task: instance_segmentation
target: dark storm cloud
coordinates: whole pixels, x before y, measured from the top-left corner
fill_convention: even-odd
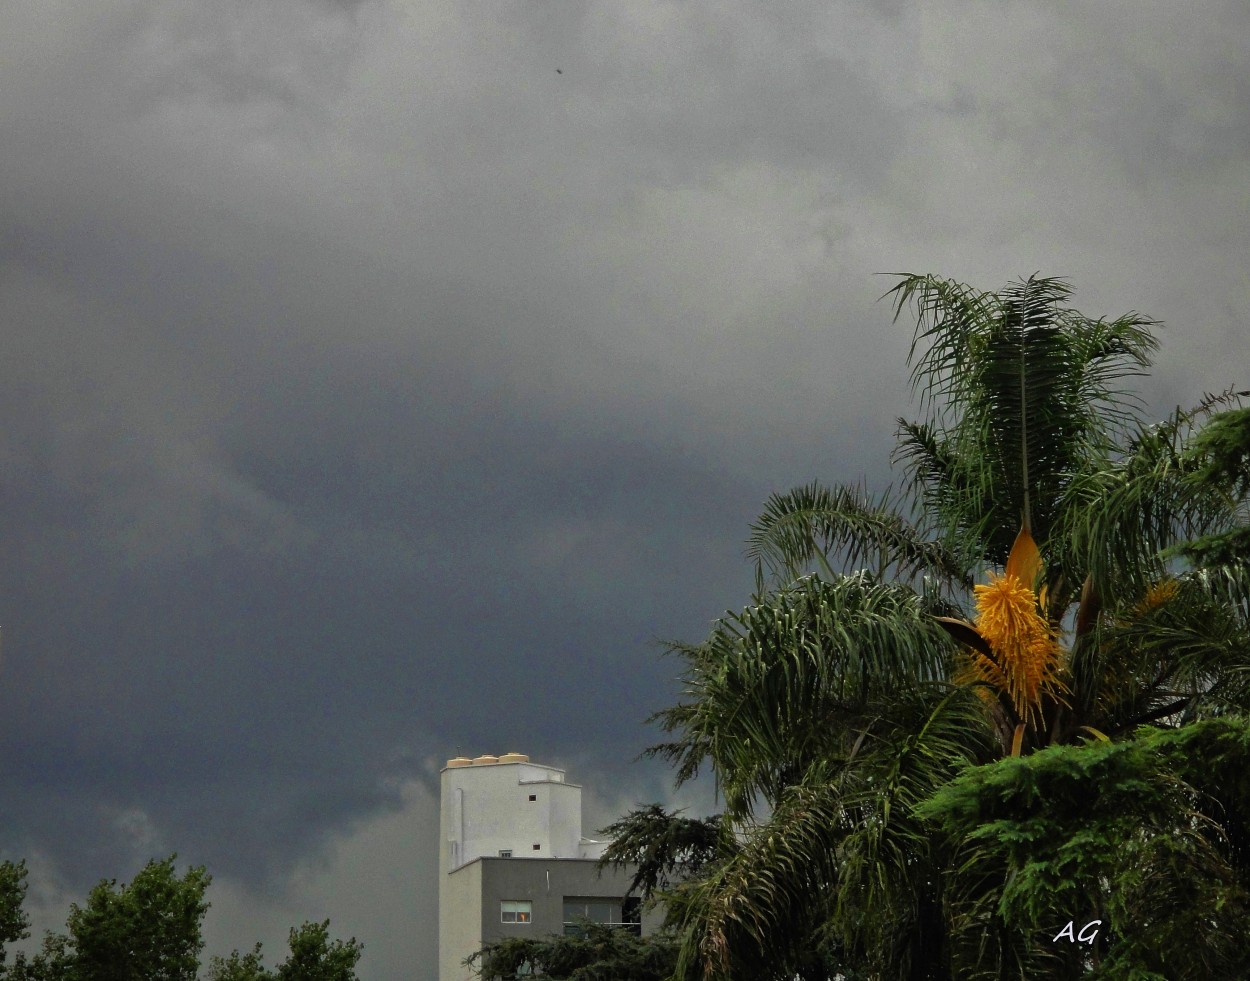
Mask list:
[[[584,698],[597,664],[636,655],[648,637],[620,635],[613,607],[662,611],[677,577],[661,567],[670,553],[713,538],[731,496],[717,491],[718,475],[680,464],[586,420],[559,420],[506,396],[487,407],[463,378],[431,379],[436,370],[411,362],[355,379],[349,360],[331,357],[341,374],[315,359],[271,396],[235,404],[247,425],[217,424],[211,459],[148,460],[168,447],[147,444],[113,474],[136,419],[108,420],[66,451],[83,470],[77,488],[32,457],[28,483],[13,481],[37,534],[15,544],[9,641],[22,654],[9,665],[11,690],[31,690],[51,664],[60,662],[59,683],[19,715],[26,767],[120,803],[144,799],[158,825],[174,824],[230,871],[265,868],[232,829],[255,825],[266,848],[292,849],[377,799],[371,789],[393,760],[364,758],[368,746],[404,747],[426,730],[444,731],[451,706],[474,706],[460,728],[483,739],[508,717],[522,734],[543,721],[543,699],[513,700],[542,671],[544,696],[566,705],[562,724],[576,728],[606,708]],[[70,541],[50,550],[44,536],[58,515]],[[201,480],[168,488],[179,467],[201,467]],[[637,715],[619,701],[607,715],[618,728]],[[32,643],[40,623],[54,624],[42,650]],[[78,568],[75,590],[57,589],[58,578]],[[331,740],[309,755],[310,728]],[[67,499],[44,513],[45,488]],[[140,497],[154,513],[116,502]],[[38,428],[18,448],[41,445]],[[44,575],[31,576],[36,552]],[[216,796],[224,780],[237,792]],[[651,569],[650,584],[630,586]]]
[[[519,737],[545,723],[552,699],[562,706],[561,725],[577,729],[592,715],[620,730],[642,714],[628,702],[588,700],[597,666],[638,657],[656,628],[616,616],[616,605],[662,617],[683,584],[673,550],[699,560],[717,549],[718,523],[736,498],[706,466],[678,463],[599,416],[559,416],[445,357],[428,362],[419,350],[388,364],[359,364],[349,344],[310,351],[279,340],[270,356],[240,354],[224,378],[193,370],[177,352],[168,359],[187,373],[181,402],[147,377],[115,390],[143,343],[117,353],[127,316],[71,307],[59,333],[44,303],[41,322],[11,321],[29,343],[46,342],[58,356],[56,389],[30,420],[15,403],[8,456],[19,463],[9,484],[32,530],[11,546],[10,690],[39,693],[13,715],[24,770],[45,775],[53,793],[79,798],[45,834],[83,824],[95,831],[73,836],[81,850],[105,848],[117,830],[97,812],[142,801],[157,827],[179,827],[182,846],[210,856],[221,871],[257,874],[381,799],[374,788],[402,752],[429,731],[447,731],[449,712],[462,715],[459,738],[487,739],[507,717]],[[155,260],[155,279],[180,283],[182,298],[202,293],[175,250]],[[538,673],[547,674],[541,698],[517,699]],[[71,278],[80,286],[96,273],[70,256]],[[79,851],[73,866],[96,870],[101,856]],[[190,328],[182,324],[150,335],[165,341]],[[48,802],[31,797],[26,825]],[[266,323],[282,337],[299,324]],[[256,837],[238,839],[238,827],[257,828]],[[5,391],[22,394],[17,375]]]
[[[912,412],[906,396],[907,321],[891,329],[882,270],[938,271],[989,289],[1034,270],[1073,277],[1081,310],[1114,315],[1133,307],[1173,323],[1149,397],[1163,407],[1243,379],[1247,158],[1245,16],[1240,4],[1019,7],[970,3],[956,18],[917,4],[461,4],[207,2],[43,4],[6,9],[0,34],[0,410],[1,774],[11,790],[0,812],[0,852],[35,856],[43,885],[67,901],[101,875],[129,876],[147,856],[175,851],[218,872],[223,911],[213,941],[248,946],[253,921],[279,941],[290,923],[329,914],[359,933],[381,922],[362,882],[383,877],[371,848],[412,872],[378,890],[426,926],[375,946],[368,981],[391,977],[429,953],[434,771],[447,754],[522,749],[587,784],[590,824],[664,792],[662,768],[626,764],[655,734],[640,720],[675,699],[674,663],[658,658],[655,638],[695,639],[751,589],[740,541],[767,493],[816,478],[884,483],[895,416]]]

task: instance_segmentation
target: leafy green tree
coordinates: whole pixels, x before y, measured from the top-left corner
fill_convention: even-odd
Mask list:
[[[70,976],[77,981],[195,981],[202,947],[201,925],[209,904],[204,897],[211,878],[203,867],[192,867],[179,879],[174,868],[176,855],[146,864],[130,884],[118,886],[116,881],[103,881],[92,890],[85,906],[72,905],[68,919]]]
[[[6,861],[0,864],[0,966],[4,965],[6,960],[6,945],[29,936],[29,921],[23,908],[28,885],[25,863]]]
[[[27,889],[25,863],[0,862],[0,978],[4,981],[195,981],[203,942],[200,929],[209,904],[204,896],[212,879],[203,867],[190,867],[181,878],[175,873],[175,855],[167,859],[150,861],[128,885],[105,879],[92,889],[85,906],[72,905],[65,934],[47,933],[40,951],[29,957],[20,951],[6,970],[3,944],[28,936],[28,921],[21,907]],[[328,920],[291,929],[289,936],[290,956],[273,971],[264,966],[260,942],[246,954],[235,951],[228,957],[212,957],[207,976],[210,981],[357,981],[355,969],[364,948],[356,939],[330,941]]]
[[[262,945],[258,942],[250,952],[243,954],[236,950],[228,957],[215,956],[211,959],[208,974],[208,981],[272,981],[273,975],[263,966]]]
[[[960,944],[974,949],[955,951],[960,978],[1079,977],[1181,981],[1250,977],[1250,953],[1243,940],[1250,932],[1250,858],[1245,851],[1245,823],[1250,814],[1250,782],[1244,765],[1250,754],[1250,725],[1243,719],[1215,718],[1176,728],[1150,729],[1131,740],[1050,747],[1032,755],[966,771],[919,808],[960,844],[949,872],[951,908]],[[1083,926],[1094,924],[1085,943],[1077,939]]]
[[[1244,497],[1250,490],[1248,476],[1250,472],[1250,407],[1219,413],[1200,431],[1182,464],[1195,470],[1195,481],[1211,490]],[[1250,527],[1242,526],[1186,543],[1176,551],[1197,564],[1230,565],[1250,552]]]
[[[16,955],[14,963],[3,975],[6,981],[74,981],[75,976],[72,972],[69,938],[63,935],[49,932],[45,935],[40,951],[28,959],[25,954],[20,952]]]
[[[3,976],[10,981],[194,981],[198,968],[198,955],[203,946],[201,924],[209,903],[203,897],[211,879],[202,867],[190,868],[181,879],[174,872],[175,855],[162,861],[152,861],[127,885],[104,880],[91,891],[85,906],[73,905],[67,921],[67,934],[47,933],[39,952],[28,958],[20,952]],[[25,866],[18,866],[21,894],[25,891]]]
[[[580,936],[554,936],[539,939],[509,938],[488,946],[468,960],[486,979],[507,979],[532,976],[559,981],[666,981],[671,975],[676,958],[676,941],[670,936],[639,937],[629,931],[603,924],[587,922]]]
[[[356,981],[355,966],[362,955],[363,945],[354,939],[329,941],[329,920],[318,923],[307,923],[291,930],[289,939],[290,955],[278,968],[274,976],[280,981]]]
[[[1043,957],[1031,921],[1000,899],[1015,866],[987,864],[972,885],[958,875],[973,831],[927,808],[953,779],[998,768],[1023,780],[1018,763],[1054,746],[1092,767],[1102,748],[1250,709],[1250,550],[1237,548],[1246,533],[1250,421],[1230,391],[1150,427],[1138,421],[1136,400],[1121,386],[1147,369],[1156,346],[1147,318],[1088,319],[1066,305],[1071,289],[1060,280],[1031,278],[989,294],[937,277],[907,275],[891,291],[896,319],[913,306],[918,316],[910,360],[925,416],[898,426],[904,485],[873,497],[860,487],[812,485],[772,497],[751,532],[750,555],[757,561],[757,592],[750,607],[721,619],[706,642],[673,648],[686,664],[684,701],[659,716],[672,739],[655,750],[675,765],[679,782],[710,768],[725,799],[724,850],[696,878],[664,896],[682,939],[677,975],[684,978],[825,979],[835,971],[889,978],[1048,977],[1150,962],[1122,928],[1104,938],[1097,965],[1083,954]],[[1143,778],[1162,807],[1149,848],[1117,852],[1116,875],[1137,872],[1183,896],[1180,840],[1210,860],[1195,866],[1224,884],[1209,895],[1228,913],[1166,968],[1187,977],[1219,959],[1238,929],[1241,833],[1217,787],[1198,790],[1178,765]],[[1073,796],[1093,799],[1120,772],[1094,769]],[[1082,880],[1111,879],[1105,868]]]
[[[652,904],[662,892],[680,887],[682,883],[698,878],[709,868],[732,852],[734,843],[725,833],[722,817],[718,815],[697,819],[682,817],[680,812],[669,812],[657,802],[637,809],[600,831],[611,841],[598,867],[629,867],[635,869],[629,892]]]
[[[208,981],[356,981],[355,967],[363,952],[363,945],[353,938],[347,941],[329,939],[329,920],[318,923],[308,922],[290,931],[289,940],[290,953],[288,959],[272,971],[263,966],[262,944],[257,943],[250,952],[243,954],[236,950],[228,958],[214,957],[209,966]]]

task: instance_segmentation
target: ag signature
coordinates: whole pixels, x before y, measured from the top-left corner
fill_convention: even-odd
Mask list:
[[[1091,945],[1099,932],[1098,928],[1102,923],[1102,919],[1095,919],[1085,924],[1078,933],[1074,932],[1075,928],[1075,921],[1069,921],[1065,927],[1053,938],[1052,942],[1056,943],[1066,936],[1070,943],[1083,942]]]

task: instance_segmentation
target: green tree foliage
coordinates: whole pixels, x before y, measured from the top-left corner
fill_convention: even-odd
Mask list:
[[[273,975],[263,965],[262,945],[258,942],[250,952],[243,954],[236,950],[228,957],[215,956],[211,959],[207,977],[208,981],[272,981]]]
[[[957,844],[949,875],[950,906],[959,942],[951,957],[955,976],[962,978],[1036,977],[1163,978],[1176,981],[1250,977],[1250,856],[1247,852],[1246,822],[1250,817],[1250,723],[1243,719],[1217,718],[1178,728],[1149,730],[1130,740],[1048,748],[1032,755],[968,770],[918,808]],[[1068,922],[1081,924],[1100,919],[1097,942],[1085,945],[1054,941]]]
[[[289,940],[290,954],[286,962],[279,966],[275,975],[278,981],[356,981],[355,967],[361,956],[364,946],[353,938],[345,942],[340,940],[329,942],[329,920],[318,923],[307,923],[291,930]]]
[[[27,888],[25,863],[0,862],[0,980],[5,981],[196,981],[202,942],[201,925],[209,904],[204,896],[212,879],[203,867],[192,867],[180,878],[175,871],[176,855],[164,860],[149,862],[128,885],[105,879],[92,890],[85,905],[73,905],[67,921],[67,934],[47,933],[40,950],[30,957],[20,952],[6,969],[3,945],[28,936],[28,921],[22,907]],[[265,968],[259,942],[246,954],[235,951],[228,957],[212,957],[207,975],[208,981],[357,981],[355,969],[364,948],[356,939],[331,941],[328,920],[319,923],[307,922],[289,932],[289,958],[272,970]]]
[[[202,947],[201,926],[208,904],[204,896],[211,879],[203,867],[192,867],[180,878],[175,874],[175,855],[167,859],[150,861],[129,885],[105,880],[92,889],[85,906],[73,905],[67,921],[67,934],[48,933],[39,952],[29,959],[21,953],[3,975],[9,981],[195,981]]]
[[[261,943],[257,943],[246,955],[234,950],[228,958],[214,957],[210,963],[208,981],[357,981],[355,967],[363,953],[363,945],[354,938],[347,941],[330,940],[329,919],[318,923],[308,922],[290,931],[289,940],[290,953],[286,961],[272,971],[264,967]]]
[[[1226,776],[1250,764],[1250,750],[1227,726],[1250,710],[1250,503],[1250,415],[1231,390],[1148,426],[1126,382],[1146,371],[1156,346],[1148,318],[1091,319],[1070,308],[1067,283],[1033,277],[988,294],[939,277],[906,275],[891,292],[896,314],[917,313],[910,365],[924,415],[898,424],[903,484],[874,496],[861,487],[811,485],[771,497],[751,533],[749,554],[757,563],[757,592],[748,608],[723,616],[704,643],[673,647],[685,666],[683,700],[658,718],[672,738],[654,751],[674,764],[679,784],[708,769],[725,798],[720,844],[691,880],[660,888],[681,941],[676,976],[685,979],[825,979],[833,973],[911,979],[1101,976],[1230,977],[1243,925],[1241,792],[1205,778],[1192,763],[1204,752],[1223,754]],[[1058,952],[1043,932],[1083,903],[1099,904],[1112,924],[1093,948]],[[954,807],[951,787],[985,806],[1014,781],[1043,787],[1029,811],[1017,791],[991,832],[977,833],[992,811]],[[1165,956],[1139,934],[1177,938],[1203,927],[1208,937]],[[1155,733],[1186,735],[1166,750]],[[631,843],[633,855],[647,856],[646,834]],[[662,856],[667,828],[657,822],[654,836]]]
[[[27,871],[24,862],[6,861],[0,864],[0,967],[6,963],[6,945],[29,936],[29,921],[23,909],[23,905],[27,889]]]
[[[676,958],[676,945],[674,939],[665,936],[641,938],[626,930],[601,924],[587,922],[581,936],[554,936],[539,939],[509,938],[489,946],[469,959],[484,979],[507,979],[532,976],[559,981],[668,981]]]
[[[1244,498],[1250,490],[1250,409],[1238,409],[1216,414],[1198,435],[1183,464],[1195,469],[1193,481],[1210,489]],[[1202,537],[1179,548],[1178,553],[1197,564],[1231,565],[1236,563],[1237,558],[1250,553],[1250,528],[1241,527]]]
[[[165,860],[149,862],[130,884],[118,886],[115,881],[101,882],[91,892],[85,906],[72,905],[67,924],[72,950],[70,960],[75,981],[195,981],[202,947],[201,925],[209,904],[204,897],[211,878],[203,867],[192,867],[179,879],[174,869],[175,855]]]
[[[600,831],[611,841],[598,867],[630,867],[635,870],[629,891],[649,902],[662,891],[679,886],[682,882],[696,878],[732,848],[732,841],[724,834],[722,818],[718,815],[700,819],[685,818],[678,812],[669,812],[657,802],[637,809]]]
[[[47,933],[44,938],[39,952],[29,959],[22,953],[18,953],[13,964],[2,976],[9,981],[75,981],[72,965],[69,938],[61,934]]]

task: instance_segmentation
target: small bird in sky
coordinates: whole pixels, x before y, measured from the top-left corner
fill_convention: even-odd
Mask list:
[[[563,74],[562,69],[558,68],[556,70],[557,75],[558,74]]]

